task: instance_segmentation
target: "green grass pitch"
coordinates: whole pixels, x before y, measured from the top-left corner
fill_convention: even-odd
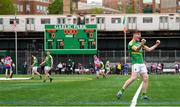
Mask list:
[[[99,80],[95,80],[95,75],[51,75],[55,79],[50,84],[48,80],[45,84],[37,77],[33,80],[11,80],[7,81],[3,80],[0,81],[0,106],[16,106],[14,105],[23,106],[46,106],[44,105],[51,106],[51,105],[58,106],[58,105],[65,106],[69,106],[73,105],[78,106],[94,106],[92,105],[101,106],[108,106],[112,105],[117,106],[117,105],[128,106],[131,104],[131,101],[136,91],[141,83],[141,80],[136,80],[125,92],[124,96],[120,99],[116,99],[116,94],[122,86],[125,81],[130,76],[109,75],[107,79],[100,78]],[[150,101],[146,102],[141,101],[140,97],[138,98],[137,105],[141,106],[150,105],[169,106],[173,105],[180,106],[180,75],[150,75],[148,94],[149,97],[151,98]],[[13,77],[28,77],[31,75],[16,75]],[[1,78],[5,75],[0,75]]]

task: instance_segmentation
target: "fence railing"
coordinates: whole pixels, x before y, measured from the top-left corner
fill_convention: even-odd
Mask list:
[[[171,63],[175,61],[180,61],[180,50],[156,50],[152,52],[144,52],[144,57],[145,61],[150,63],[151,62],[156,62],[154,63],[160,62],[167,63],[171,62]],[[43,61],[45,57],[45,55],[43,51],[32,51],[26,50],[24,51],[18,51],[18,73],[29,73],[30,71],[30,66],[32,62],[31,54],[34,54],[37,58],[39,62],[39,63]],[[90,64],[88,63],[93,63],[93,55],[53,55],[54,61],[54,67],[56,67],[59,62],[67,62],[68,58],[69,59],[73,60],[76,64],[79,63],[80,63],[85,66],[87,66]],[[104,62],[108,60],[113,63],[117,63],[124,62],[124,51],[98,51],[98,55]],[[127,58],[127,62],[131,63],[130,62],[130,60],[128,52],[126,53]],[[15,52],[13,50],[10,54],[11,56],[15,55]]]

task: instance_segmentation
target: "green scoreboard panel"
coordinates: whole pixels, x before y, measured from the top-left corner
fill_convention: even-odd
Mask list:
[[[96,54],[97,52],[97,27],[94,23],[92,26],[92,24],[90,25],[45,25],[45,35],[44,44],[45,50],[51,50],[49,51],[53,54]]]

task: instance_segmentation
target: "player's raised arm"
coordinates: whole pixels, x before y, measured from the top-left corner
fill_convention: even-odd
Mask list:
[[[152,51],[160,45],[160,40],[157,40],[155,45],[151,46],[153,47],[149,47],[145,45],[144,46],[144,50],[148,51],[148,52]]]

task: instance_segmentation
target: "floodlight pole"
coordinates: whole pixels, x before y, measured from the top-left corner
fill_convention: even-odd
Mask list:
[[[126,32],[124,32],[124,63],[125,65],[127,61],[126,60],[126,56],[127,58],[126,53]]]
[[[16,74],[18,74],[18,69],[17,56],[17,32],[16,27],[17,23],[14,24],[16,24],[14,28],[15,36],[15,51],[16,63],[15,65],[16,69]],[[15,22],[16,20],[16,8],[15,10]]]
[[[15,47],[16,51],[15,49],[16,59],[16,74],[18,74],[18,68],[17,64],[18,66],[17,59],[17,31],[15,29]]]

